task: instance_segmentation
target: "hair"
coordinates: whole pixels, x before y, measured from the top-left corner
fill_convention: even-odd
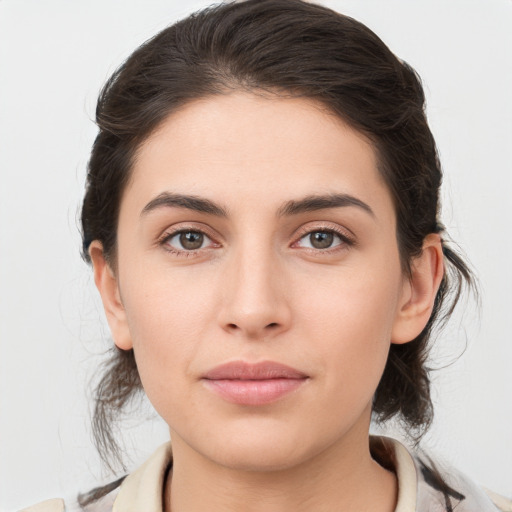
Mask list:
[[[377,154],[379,171],[387,185],[393,200],[397,219],[397,240],[403,271],[408,274],[412,260],[421,253],[425,237],[434,232],[442,235],[446,271],[437,294],[431,317],[421,334],[408,344],[391,344],[387,363],[373,400],[373,417],[382,422],[397,416],[414,439],[419,439],[429,426],[433,416],[427,360],[434,326],[450,315],[461,294],[464,283],[473,284],[472,274],[463,260],[446,242],[447,236],[439,218],[439,192],[442,176],[436,145],[426,119],[424,94],[420,79],[412,68],[393,54],[375,33],[359,22],[322,6],[299,0],[250,0],[213,6],[194,14],[168,27],[140,46],[109,79],[100,94],[95,115],[99,130],[90,156],[82,215],[83,257],[89,262],[88,248],[93,240],[101,241],[105,257],[115,272],[116,266],[116,235],[121,198],[130,176],[133,161],[139,147],[170,114],[194,99],[243,91],[309,99],[319,103],[370,140]],[[114,348],[96,390],[93,429],[100,454],[106,462],[120,456],[111,425],[142,388],[133,352]]]

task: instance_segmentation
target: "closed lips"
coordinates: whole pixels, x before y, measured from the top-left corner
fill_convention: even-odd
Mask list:
[[[206,373],[203,378],[206,387],[227,401],[238,405],[255,406],[273,403],[299,388],[309,377],[304,373],[289,366],[274,362],[266,361],[254,364],[238,361],[224,364],[214,368]]]
[[[303,379],[308,377],[306,374],[289,366],[274,362],[268,361],[253,364],[240,361],[223,364],[216,367],[205,374],[203,378],[210,380],[258,380],[281,379]]]

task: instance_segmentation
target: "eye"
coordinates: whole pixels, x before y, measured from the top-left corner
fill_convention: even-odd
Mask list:
[[[178,251],[195,251],[206,247],[212,244],[212,240],[206,235],[200,231],[188,230],[183,230],[174,233],[166,238],[163,242]]]
[[[308,233],[300,238],[297,244],[298,246],[311,249],[322,250],[333,248],[348,242],[346,238],[339,234],[331,230],[316,230]]]

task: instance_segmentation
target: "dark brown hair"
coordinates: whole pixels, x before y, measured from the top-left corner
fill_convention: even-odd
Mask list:
[[[409,65],[397,58],[373,32],[359,22],[321,6],[296,0],[250,0],[217,6],[201,11],[167,28],[138,48],[107,82],[99,97],[96,114],[99,131],[90,157],[82,217],[84,259],[90,262],[88,248],[93,239],[101,241],[107,259],[115,270],[116,234],[121,196],[128,180],[136,151],[161,122],[183,105],[194,99],[239,90],[269,93],[289,97],[304,97],[317,101],[371,140],[378,155],[379,169],[392,195],[397,217],[397,238],[404,272],[408,272],[411,260],[420,254],[425,237],[431,233],[445,233],[438,218],[441,171],[435,143],[425,117],[425,99],[419,77]],[[391,346],[387,365],[374,397],[373,415],[379,422],[398,416],[415,439],[432,423],[432,407],[427,361],[429,343],[434,325],[451,312],[459,297],[464,282],[472,283],[471,273],[461,258],[443,241],[446,271],[437,296],[431,318],[422,333],[410,343]],[[123,408],[141,388],[133,352],[112,348],[112,356],[98,385],[94,415],[94,429],[100,453],[105,459],[118,453],[111,426]]]

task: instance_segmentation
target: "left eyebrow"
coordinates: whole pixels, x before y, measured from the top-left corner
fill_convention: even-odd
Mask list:
[[[370,215],[375,218],[375,214],[369,205],[354,196],[347,194],[329,194],[327,195],[312,195],[299,200],[291,200],[285,203],[278,211],[278,216],[289,216],[314,211],[333,208],[346,207],[356,207],[361,209]]]

